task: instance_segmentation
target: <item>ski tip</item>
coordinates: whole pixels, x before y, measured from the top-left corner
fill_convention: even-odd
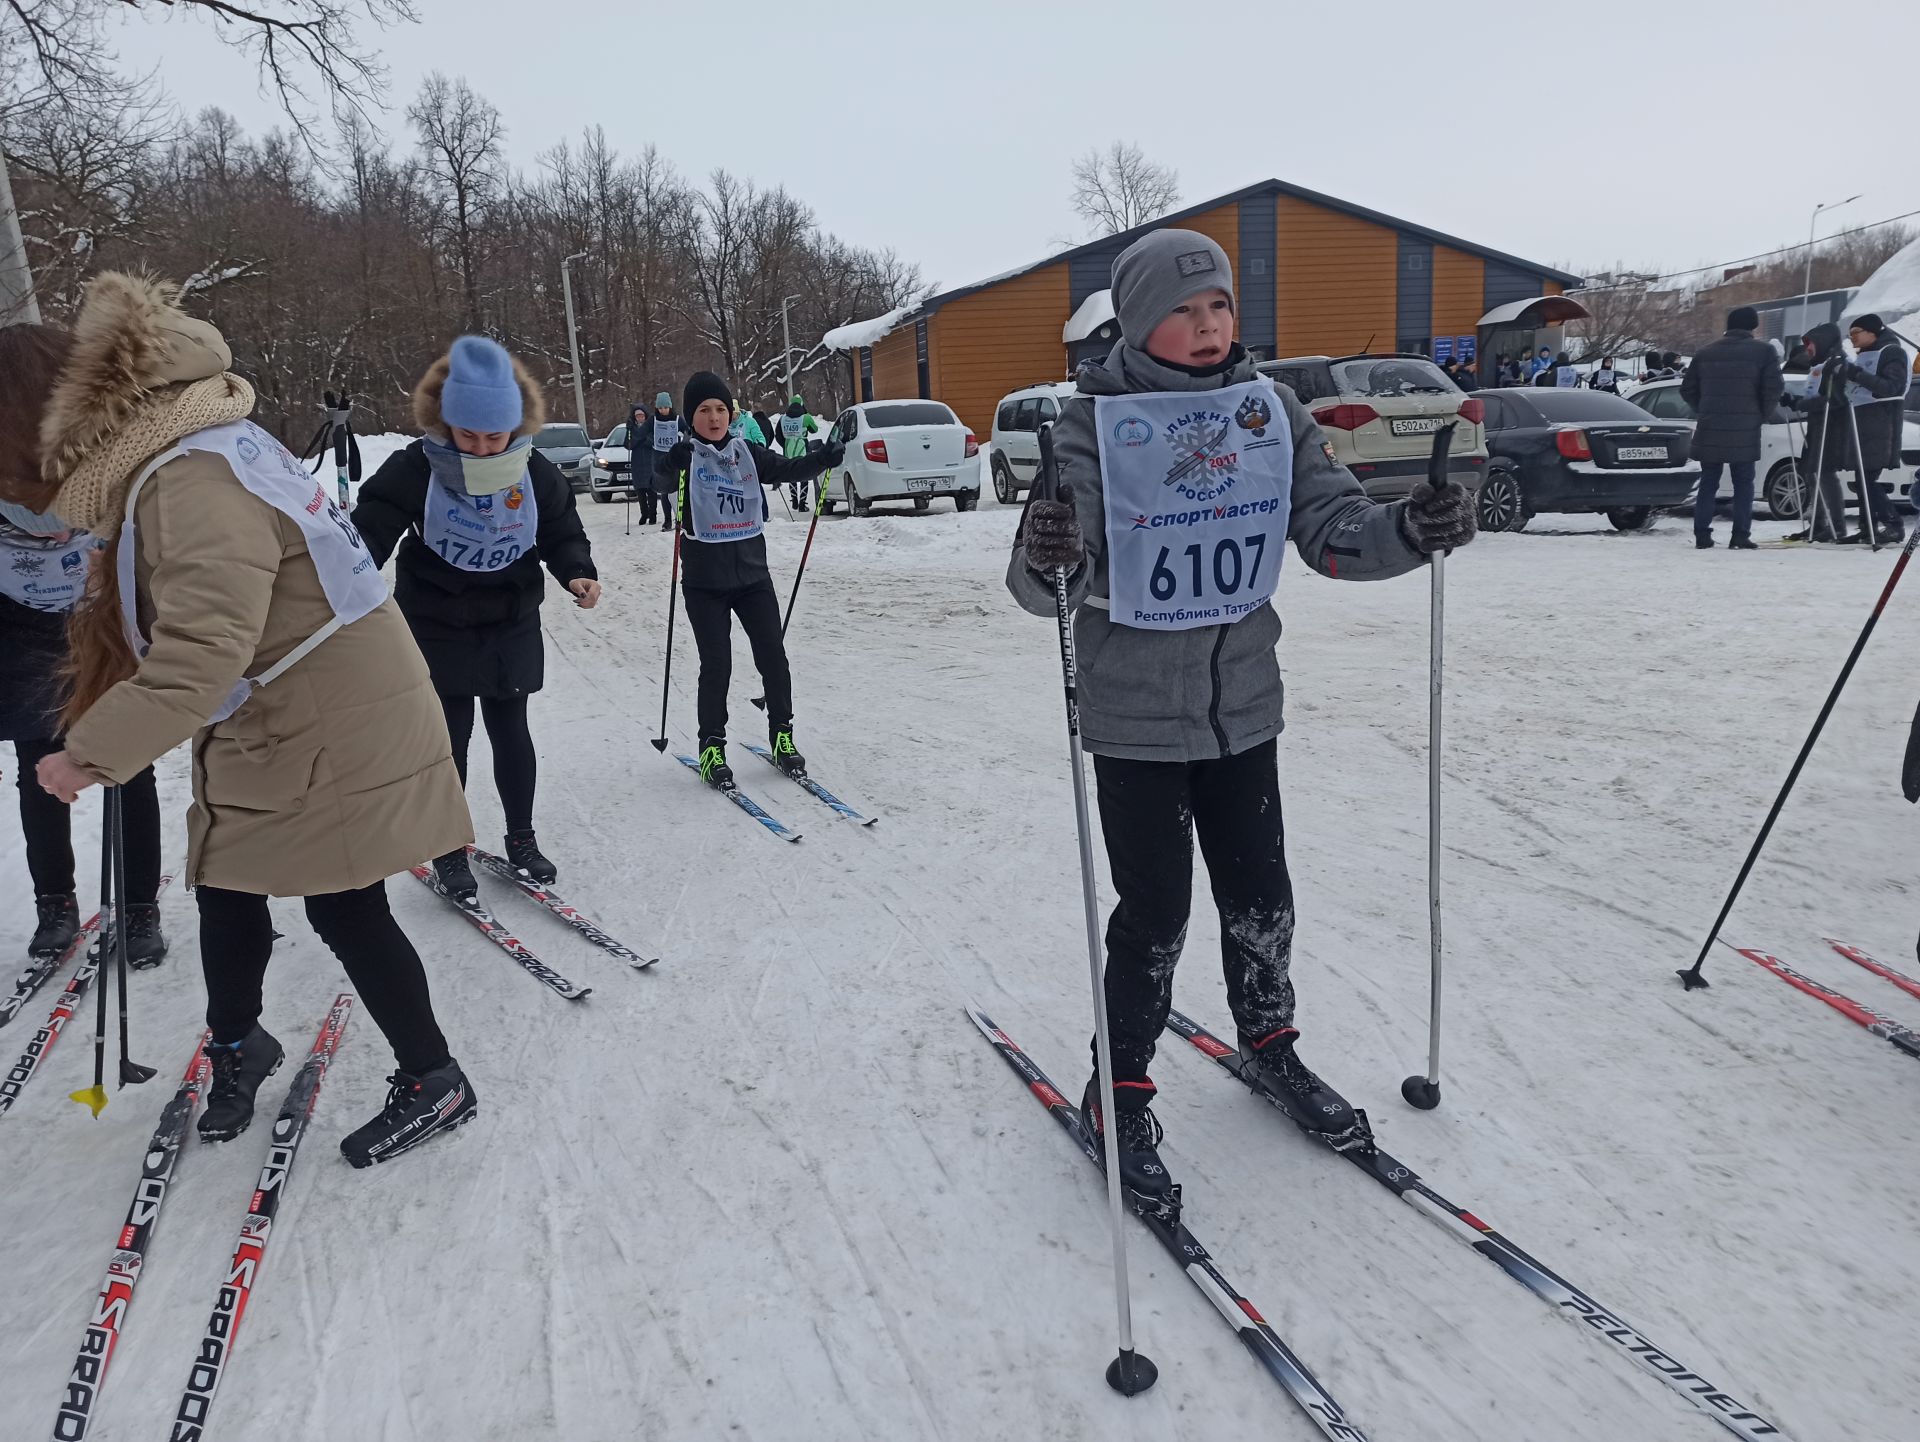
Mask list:
[[[592,994],[593,987],[580,987],[562,994],[568,1001],[583,1001]]]

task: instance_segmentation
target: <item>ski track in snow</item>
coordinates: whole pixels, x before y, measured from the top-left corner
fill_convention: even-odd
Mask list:
[[[548,595],[548,686],[532,708],[541,754],[541,833],[567,898],[660,965],[635,974],[488,876],[482,890],[506,926],[594,996],[564,1004],[407,878],[389,887],[482,1105],[475,1123],[387,1168],[348,1170],[336,1140],[379,1106],[391,1060],[358,1008],[322,1091],[209,1431],[226,1439],[1069,1439],[1316,1435],[1141,1227],[1128,1228],[1137,1333],[1163,1381],[1131,1402],[1104,1387],[1113,1321],[1103,1184],[967,1023],[963,1002],[981,1004],[1073,1096],[1084,1082],[1090,1010],[1053,625],[1018,611],[1000,584],[1013,511],[987,503],[981,513],[823,520],[791,631],[802,746],[825,785],[886,819],[863,831],[739,751],[748,792],[807,838],[785,847],[654,753],[671,537],[623,526],[623,508],[582,505],[608,592],[591,614]],[[1911,1061],[1725,948],[1708,959],[1709,992],[1677,985],[1892,559],[1891,553],[1693,553],[1681,519],[1634,537],[1556,517],[1541,533],[1481,538],[1450,566],[1446,780],[1448,1004],[1443,1107],[1415,1114],[1396,1095],[1426,1044],[1426,581],[1324,582],[1293,558],[1280,586],[1290,723],[1280,751],[1298,912],[1295,973],[1306,1056],[1370,1114],[1390,1151],[1796,1438],[1907,1442],[1920,1430],[1909,1354],[1920,1312],[1920,1116]],[[1286,1124],[1175,1038],[1156,1061],[1167,1147],[1199,1237],[1369,1436],[1445,1442],[1612,1442],[1724,1435],[1701,1414]],[[153,1126],[194,1035],[200,1003],[191,897],[176,886],[163,901],[172,959],[133,981],[134,1053],[161,1071],[91,1121],[63,1098],[89,1078],[91,1009],[84,1008],[1,1130],[0,1438],[44,1436]],[[1904,966],[1916,925],[1920,819],[1898,796],[1920,596],[1898,593],[1726,931],[1914,1025],[1920,1005],[1822,947],[1830,933]],[[266,1147],[264,1125],[226,1146],[188,1144],[98,1409],[99,1442],[164,1433]],[[343,977],[291,901],[264,1018],[290,1056],[261,1099],[270,1115]],[[1194,915],[1175,1003],[1226,1033],[1217,922],[1197,855]],[[690,740],[695,653],[681,619],[670,704],[673,740]],[[169,863],[184,846],[185,753],[160,763]],[[734,740],[761,735],[748,649],[736,638]],[[472,803],[483,846],[501,831],[479,730]],[[768,530],[782,602],[806,529],[776,518]],[[54,982],[0,1036],[9,1063],[59,991]],[[28,894],[17,828],[0,828],[0,883]],[[0,928],[5,955],[20,954],[30,923],[23,903]],[[78,808],[84,886],[100,807]]]

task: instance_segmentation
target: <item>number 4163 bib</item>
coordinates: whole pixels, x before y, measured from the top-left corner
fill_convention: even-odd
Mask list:
[[[1152,630],[1182,630],[1237,621],[1265,604],[1276,588],[1290,514],[1293,444],[1287,417],[1271,382],[1263,377],[1218,391],[1149,393],[1095,398],[1095,415],[1105,496],[1109,611],[1113,623]]]

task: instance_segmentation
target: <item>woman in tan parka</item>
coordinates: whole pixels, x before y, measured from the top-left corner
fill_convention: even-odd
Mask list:
[[[47,394],[39,423],[47,494],[32,498],[108,545],[72,625],[73,677],[64,750],[40,762],[41,784],[69,803],[90,784],[117,784],[190,737],[193,756],[187,878],[197,889],[213,1075],[200,1132],[213,1140],[237,1136],[251,1120],[255,1092],[285,1053],[260,1025],[261,985],[273,942],[267,897],[304,896],[309,920],[340,960],[399,1063],[383,1113],[341,1142],[354,1166],[382,1161],[474,1115],[474,1095],[436,1023],[420,958],[388,910],[384,878],[472,838],[442,714],[421,657],[357,534],[317,482],[268,433],[246,420],[255,399],[216,329],[181,312],[173,286],[111,273],[90,284],[76,321],[72,353]]]

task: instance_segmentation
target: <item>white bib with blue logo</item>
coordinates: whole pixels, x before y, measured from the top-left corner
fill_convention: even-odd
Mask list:
[[[1109,608],[1113,623],[1149,630],[1182,630],[1237,621],[1266,603],[1276,588],[1290,517],[1293,443],[1287,417],[1271,381],[1264,377],[1216,391],[1133,394],[1094,399],[1105,500]]]
[[[428,548],[455,568],[480,574],[500,571],[513,563],[535,546],[538,526],[538,505],[530,479],[524,478],[502,491],[478,496],[454,492],[430,475],[419,533]]]
[[[764,506],[756,465],[748,442],[735,436],[719,451],[701,439],[694,440],[687,475],[687,507],[694,537],[701,542],[735,542],[749,539],[762,533]]]
[[[663,420],[656,418],[652,421],[652,443],[654,451],[662,453],[671,449],[681,438],[681,429],[678,417],[670,420]]]
[[[158,468],[192,450],[222,455],[247,491],[292,520],[301,531],[333,617],[303,642],[258,675],[241,678],[207,724],[223,721],[241,707],[255,689],[278,678],[335,632],[377,609],[387,599],[387,586],[355,527],[322,485],[275,438],[248,419],[195,432],[149,462],[129,488],[116,557],[124,621],[129,640],[137,655],[145,657],[150,645],[137,624],[135,507],[142,487]]]
[[[64,541],[59,542],[0,532],[0,595],[28,609],[57,614],[71,611],[83,594],[92,556],[103,545],[96,537],[78,531]]]

